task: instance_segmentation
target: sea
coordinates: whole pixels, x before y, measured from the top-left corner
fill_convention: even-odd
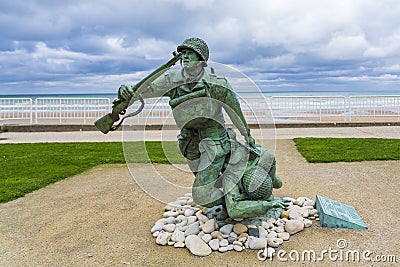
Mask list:
[[[400,87],[399,90],[379,90],[371,91],[372,90],[364,91],[359,90],[355,91],[281,91],[265,92],[261,92],[265,97],[278,96],[343,96],[400,96]],[[112,100],[117,97],[116,93],[99,93],[95,94],[93,93],[83,94],[85,93],[77,94],[0,94],[0,98],[30,98],[34,101],[38,98],[108,98]],[[257,95],[260,93],[237,92],[238,95],[243,97],[248,96]]]

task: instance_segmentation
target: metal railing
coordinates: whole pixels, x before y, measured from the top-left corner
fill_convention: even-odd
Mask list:
[[[0,98],[0,122],[5,121],[28,122],[32,125],[33,119],[33,107],[31,98]]]
[[[379,117],[396,118],[400,121],[400,96],[350,96],[348,101],[349,105],[349,112],[348,116],[350,121],[355,117],[369,117],[376,121]]]
[[[273,113],[273,117],[279,120],[293,121],[294,120],[298,121],[309,120],[317,120],[321,122],[326,119],[330,121],[333,119],[346,121],[346,97],[342,96],[300,96],[296,97],[288,96],[273,96],[271,99],[271,108]]]
[[[400,121],[400,95],[395,96],[284,96],[261,97],[239,97],[244,116],[251,123],[261,123],[269,121],[296,123],[301,122],[321,122],[382,121]],[[31,124],[48,123],[79,123],[90,124],[111,111],[112,103],[111,98],[38,98],[34,101],[30,98],[0,98],[0,123],[27,123]],[[167,97],[158,99],[146,99],[143,111],[133,119],[130,119],[128,123],[164,123],[169,120],[173,123],[173,118]],[[127,112],[135,110],[139,104],[135,103]]]
[[[111,105],[111,100],[108,98],[37,98],[34,103],[34,113],[35,123],[42,121],[56,120],[60,123],[73,120],[76,121],[82,121],[85,125],[89,119],[91,123],[94,118],[97,118],[109,112]]]

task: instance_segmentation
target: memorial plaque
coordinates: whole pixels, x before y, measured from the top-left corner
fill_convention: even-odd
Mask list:
[[[317,195],[316,198],[316,208],[318,211],[321,224],[323,227],[338,228],[364,229],[367,229],[367,227],[361,218],[356,211],[354,207],[344,204],[334,200],[330,199]]]

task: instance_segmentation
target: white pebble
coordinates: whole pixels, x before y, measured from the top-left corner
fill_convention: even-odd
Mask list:
[[[253,250],[260,249],[264,249],[267,245],[267,238],[261,238],[251,237],[253,238],[249,238],[248,247],[251,249],[255,249]]]
[[[309,210],[307,209],[305,209],[301,215],[303,216],[301,217],[307,218],[309,215]]]
[[[188,218],[187,225],[189,225],[197,221],[197,217],[195,216],[188,216],[190,217],[186,217]]]
[[[215,251],[219,249],[219,247],[220,241],[217,239],[214,239],[210,240],[208,244],[211,248],[211,249]]]
[[[195,222],[195,223],[190,224],[185,232],[185,236],[194,235],[200,234],[199,233],[200,231],[199,222]]]
[[[308,219],[304,219],[303,221],[305,229],[306,228],[313,226],[312,225],[312,221]]]
[[[164,225],[165,224],[159,221],[157,221],[155,225],[152,227],[151,232],[152,233],[156,232],[157,231],[161,231],[163,229]]]
[[[185,243],[183,242],[176,242],[174,245],[174,247],[179,248],[184,248],[185,247]]]
[[[315,205],[315,201],[310,199],[306,200],[303,204],[303,206],[314,206]]]
[[[258,228],[259,236],[261,238],[266,238],[268,234],[267,230],[263,227],[261,226],[256,227]]]
[[[303,206],[306,201],[310,200],[312,200],[306,197],[299,197],[299,199],[298,197],[294,203],[295,204],[299,206]]]
[[[182,222],[183,220],[187,220],[187,218],[183,215],[181,214],[176,217],[176,222]]]
[[[226,246],[224,247],[219,247],[218,251],[224,253],[222,252],[227,252],[228,251],[228,247]]]
[[[266,221],[262,221],[261,224],[262,227],[267,230],[271,227],[270,226]]]
[[[220,246],[222,247],[230,245],[229,244],[228,240],[224,239],[223,238],[220,242]]]
[[[231,244],[239,246],[243,246],[242,242],[238,241],[233,241],[233,243]]]
[[[152,234],[154,236],[152,237],[156,237],[155,238],[159,235],[160,231],[156,231]]]
[[[196,255],[197,256],[206,256],[210,255],[212,251],[210,247],[199,237],[196,235],[190,235],[186,237],[185,242],[186,246],[192,254]]]
[[[185,240],[185,234],[184,232],[175,230],[172,234],[171,236],[171,240],[175,242],[184,242]]]
[[[161,231],[157,237],[156,239],[156,243],[160,245],[167,245],[168,241],[169,241],[172,234],[168,232]]]
[[[201,210],[200,209],[197,213],[196,211],[196,217],[197,217],[199,221],[204,222],[205,222],[209,220],[209,218],[203,214]]]
[[[171,233],[174,231],[176,226],[174,225],[176,224],[166,224],[168,225],[164,225],[163,230],[164,230]]]
[[[304,211],[300,206],[294,205],[290,207],[289,212],[289,218],[292,219],[297,219],[301,218]]]
[[[217,229],[217,224],[215,220],[213,219],[209,220],[208,220],[201,226],[203,227],[201,227],[204,233],[208,234],[212,232]]]
[[[206,234],[200,238],[202,238],[202,239],[205,243],[209,243],[210,240],[211,242],[212,236],[210,234]]]
[[[185,217],[185,219],[178,223],[176,225],[177,229],[179,227],[183,227],[187,225],[187,220]]]
[[[276,228],[275,231],[276,233],[280,233],[285,232],[284,227],[285,226],[280,226]]]
[[[231,224],[227,224],[223,226],[218,230],[224,235],[230,235],[231,231],[232,233],[233,227],[235,225]]]
[[[309,211],[309,215],[312,216],[316,215],[317,213],[318,215],[318,210],[317,209],[313,209]]]
[[[235,251],[239,252],[243,251],[243,247],[238,245],[234,245],[233,247]]]
[[[177,218],[174,217],[170,217],[166,218],[166,219],[165,223],[168,224],[170,224],[175,223],[175,219]]]
[[[298,220],[289,220],[285,225],[285,231],[287,232],[291,235],[301,231],[304,229],[304,223],[302,221]]]
[[[178,226],[174,229],[177,230],[184,232],[187,230],[188,226]]]
[[[277,237],[277,233],[274,231],[272,231],[265,237],[270,238],[276,238]]]
[[[184,216],[189,217],[194,215],[195,211],[196,210],[190,209],[186,209],[184,213]]]

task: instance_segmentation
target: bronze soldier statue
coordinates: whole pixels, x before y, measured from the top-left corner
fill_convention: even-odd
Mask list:
[[[180,152],[188,161],[189,166],[195,177],[192,189],[193,199],[198,204],[206,207],[223,206],[230,217],[249,217],[264,214],[268,209],[285,206],[285,202],[272,196],[272,188],[279,188],[282,184],[279,178],[275,173],[275,159],[273,154],[256,144],[241,109],[237,96],[226,79],[205,71],[209,57],[209,48],[204,40],[195,37],[186,39],[176,49],[181,56],[180,61],[182,68],[169,70],[147,84],[145,89],[139,89],[138,86],[122,85],[118,91],[119,102],[127,102],[137,99],[165,96],[169,98],[174,118],[180,130],[178,137],[178,143]],[[238,141],[233,130],[226,127],[223,110],[226,112],[237,129],[244,138],[245,142]]]

